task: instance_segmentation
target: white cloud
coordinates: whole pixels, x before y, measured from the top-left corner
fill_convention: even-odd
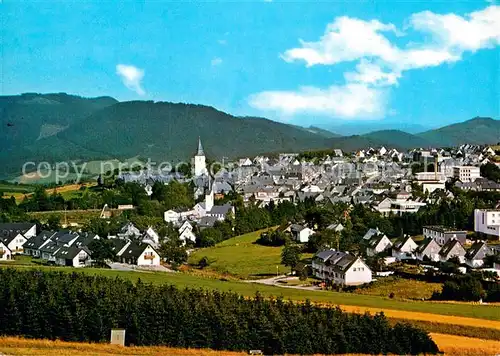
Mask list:
[[[435,38],[439,45],[457,52],[470,51],[474,52],[482,48],[494,47],[500,43],[500,6],[490,6],[485,9],[468,14],[464,17],[452,14],[441,15],[426,11],[412,15],[410,21],[413,28],[420,31],[429,33]]]
[[[211,66],[217,66],[221,65],[223,61],[222,59],[217,57],[218,58],[213,58],[211,61]]]
[[[216,41],[221,45],[225,45],[227,44],[227,40],[223,39],[220,39]]]
[[[286,62],[303,62],[308,67],[319,65],[332,66],[342,62],[356,62],[355,70],[344,73],[345,84],[324,89],[307,87],[294,91],[266,91],[250,96],[249,104],[259,109],[276,110],[289,115],[299,112],[321,113],[332,117],[349,118],[379,117],[390,110],[386,109],[387,97],[384,87],[396,85],[405,71],[437,66],[461,60],[463,52],[474,52],[483,48],[491,48],[500,44],[500,6],[492,5],[482,10],[473,12],[464,16],[453,14],[438,14],[428,11],[413,14],[409,19],[405,33],[419,32],[427,35],[422,43],[404,42],[406,34],[399,31],[394,24],[386,24],[376,20],[366,21],[345,16],[337,18],[327,26],[323,35],[316,41],[311,42],[299,40],[300,46],[285,51],[281,56]],[[398,37],[400,45],[390,41],[386,34],[392,34]]]
[[[286,51],[281,57],[289,62],[300,60],[304,61],[310,66],[321,64],[330,65],[342,62],[356,60],[363,57],[379,57],[389,61],[394,60],[396,56],[396,50],[387,38],[382,35],[381,32],[391,32],[398,33],[394,25],[390,24],[384,24],[376,20],[370,21],[364,21],[343,16],[338,18],[332,23],[328,25],[324,34],[318,42],[307,42],[300,39],[301,47],[291,49]]]
[[[144,70],[141,69],[132,65],[118,64],[116,67],[116,72],[121,78],[124,85],[129,89],[135,92],[140,95],[145,95],[145,91],[142,87],[141,82],[144,76]]]
[[[379,88],[374,88],[361,84],[353,84],[342,86],[331,86],[326,89],[320,89],[312,87],[303,87],[296,91],[267,91],[252,95],[249,99],[250,105],[261,110],[270,111],[274,111],[288,115],[292,115],[302,113],[311,113],[332,116],[342,118],[350,118],[354,117],[365,118],[381,117],[384,113],[385,91]]]

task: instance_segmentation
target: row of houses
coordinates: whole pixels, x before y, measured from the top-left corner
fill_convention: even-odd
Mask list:
[[[386,261],[402,261],[412,259],[422,261],[445,262],[456,257],[461,263],[465,263],[472,268],[478,268],[483,266],[485,257],[496,253],[487,243],[481,241],[475,242],[467,251],[464,247],[466,240],[466,231],[457,231],[438,226],[429,226],[424,228],[424,240],[419,245],[409,236],[397,240],[393,243],[388,237],[377,229],[370,229],[365,236],[367,238],[368,246],[366,252],[368,256],[373,256],[384,253],[393,258]]]
[[[36,225],[31,223],[14,223],[10,224],[0,224],[0,260],[11,260],[15,254],[23,254],[62,266],[81,267],[92,265],[92,253],[89,247],[94,240],[101,239],[98,235],[86,232],[60,231],[42,231],[36,235]],[[115,258],[117,262],[142,266],[160,266],[160,256],[157,251],[159,239],[155,231],[150,228],[143,233],[130,223],[126,223],[116,236],[107,236],[114,246],[113,250],[116,254]]]

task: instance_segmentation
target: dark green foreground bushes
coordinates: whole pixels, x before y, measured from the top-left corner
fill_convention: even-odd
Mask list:
[[[342,353],[385,353],[404,354],[437,353],[437,346],[424,331],[407,324],[390,325],[384,315],[378,314],[374,316],[343,313],[340,309],[315,307],[308,303],[298,305],[280,300],[265,300],[257,295],[252,301],[235,294],[191,289],[180,290],[170,285],[158,286],[74,273],[31,271],[21,271],[13,269],[0,269],[0,334],[73,341],[107,342],[112,328],[126,328],[126,344],[143,345],[166,345],[174,347],[192,347],[225,350],[239,350],[260,349],[267,353],[321,354]]]

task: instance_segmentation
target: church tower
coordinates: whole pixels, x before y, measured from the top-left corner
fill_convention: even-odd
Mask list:
[[[206,165],[205,156],[201,142],[201,140],[199,137],[198,145],[198,149],[196,154],[194,157],[194,176],[197,177],[207,173],[206,170]]]

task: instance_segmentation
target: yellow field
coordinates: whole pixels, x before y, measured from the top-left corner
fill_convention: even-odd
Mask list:
[[[470,318],[465,317],[441,315],[417,312],[410,312],[399,310],[362,307],[356,306],[340,305],[341,309],[347,312],[361,313],[368,312],[372,313],[383,312],[387,317],[392,318],[412,320],[416,320],[429,321],[439,323],[458,325],[487,328],[500,330],[500,321]],[[498,312],[500,315],[500,307],[498,307]]]
[[[39,340],[24,339],[12,337],[4,337],[0,339],[0,352],[9,355],[43,356],[48,355],[68,356],[129,355],[145,356],[156,355],[185,356],[236,356],[248,354],[244,353],[222,351],[217,351],[205,349],[178,349],[158,346],[154,347],[123,347],[112,345]],[[485,340],[441,334],[431,333],[431,336],[438,345],[441,351],[448,355],[496,355],[500,349],[500,341]]]
[[[430,335],[442,351],[449,355],[472,355],[470,356],[488,355],[492,356],[500,353],[500,341],[486,340],[443,334],[431,333]]]
[[[45,190],[48,195],[53,194],[55,188],[57,193],[62,194],[65,198],[69,198],[71,195],[71,193],[77,193],[83,184],[69,184],[67,185],[60,186],[53,188],[49,188]],[[11,193],[7,192],[4,195],[5,198],[10,198],[12,195],[18,202],[23,200],[25,196],[29,197],[33,193],[25,193],[15,192]],[[85,183],[84,186],[89,187],[96,185],[96,183]]]

